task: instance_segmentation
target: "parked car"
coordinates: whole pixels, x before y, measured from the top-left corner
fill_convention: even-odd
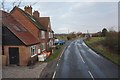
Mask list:
[[[58,45],[59,43],[59,39],[55,39],[54,41],[54,45]]]
[[[65,41],[63,40],[59,40],[58,44],[59,43],[61,45],[65,44]]]
[[[58,45],[59,43],[59,41],[55,41],[54,44],[54,45]]]
[[[54,45],[61,45],[65,44],[65,41],[63,40],[58,40],[54,42]]]

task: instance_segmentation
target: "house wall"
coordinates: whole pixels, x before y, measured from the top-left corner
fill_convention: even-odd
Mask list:
[[[38,39],[39,39],[39,30],[33,23],[32,24],[30,20],[28,20],[28,18],[23,15],[19,10],[15,9],[13,9],[15,10],[11,12],[12,16],[18,21],[20,22],[18,23],[20,23],[31,33]]]
[[[48,50],[47,43],[48,42],[47,31],[45,31],[45,38],[43,39],[42,37],[40,38],[41,44],[44,43],[45,43],[45,50]],[[40,32],[41,34],[41,31]],[[42,51],[42,48],[41,49]]]
[[[26,47],[28,46],[4,46],[4,56],[5,54],[7,61],[6,59],[7,63],[5,64],[9,65],[10,64],[9,57],[9,49],[10,47],[15,48],[13,47],[17,48],[15,47],[19,48],[19,65],[22,66],[26,66],[27,65],[30,58],[31,57],[30,46]],[[35,50],[38,50],[38,46],[37,44],[37,49]]]

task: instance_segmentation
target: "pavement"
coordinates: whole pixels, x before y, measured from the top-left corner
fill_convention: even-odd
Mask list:
[[[97,78],[114,78],[114,80],[118,79],[119,78],[120,78],[119,74],[120,70],[120,68],[116,65],[108,60],[102,56],[98,54],[92,50],[84,43],[83,39],[79,39],[81,40],[76,40],[72,42],[71,42],[62,55],[59,60],[57,64],[56,63],[56,68],[53,74],[53,77],[51,78],[90,78],[94,80]]]
[[[46,67],[47,63],[39,63],[35,64],[35,65],[30,67],[26,66],[17,66],[13,65],[9,66],[3,66],[2,71],[2,78],[39,78],[39,76],[44,68]]]

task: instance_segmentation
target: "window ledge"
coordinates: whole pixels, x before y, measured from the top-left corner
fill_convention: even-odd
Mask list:
[[[31,58],[37,55],[38,54],[35,54],[31,56]]]

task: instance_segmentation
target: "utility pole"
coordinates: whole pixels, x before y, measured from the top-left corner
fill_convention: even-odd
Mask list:
[[[68,35],[69,33],[69,28],[68,30]]]
[[[89,34],[88,30],[87,29],[87,34]]]

